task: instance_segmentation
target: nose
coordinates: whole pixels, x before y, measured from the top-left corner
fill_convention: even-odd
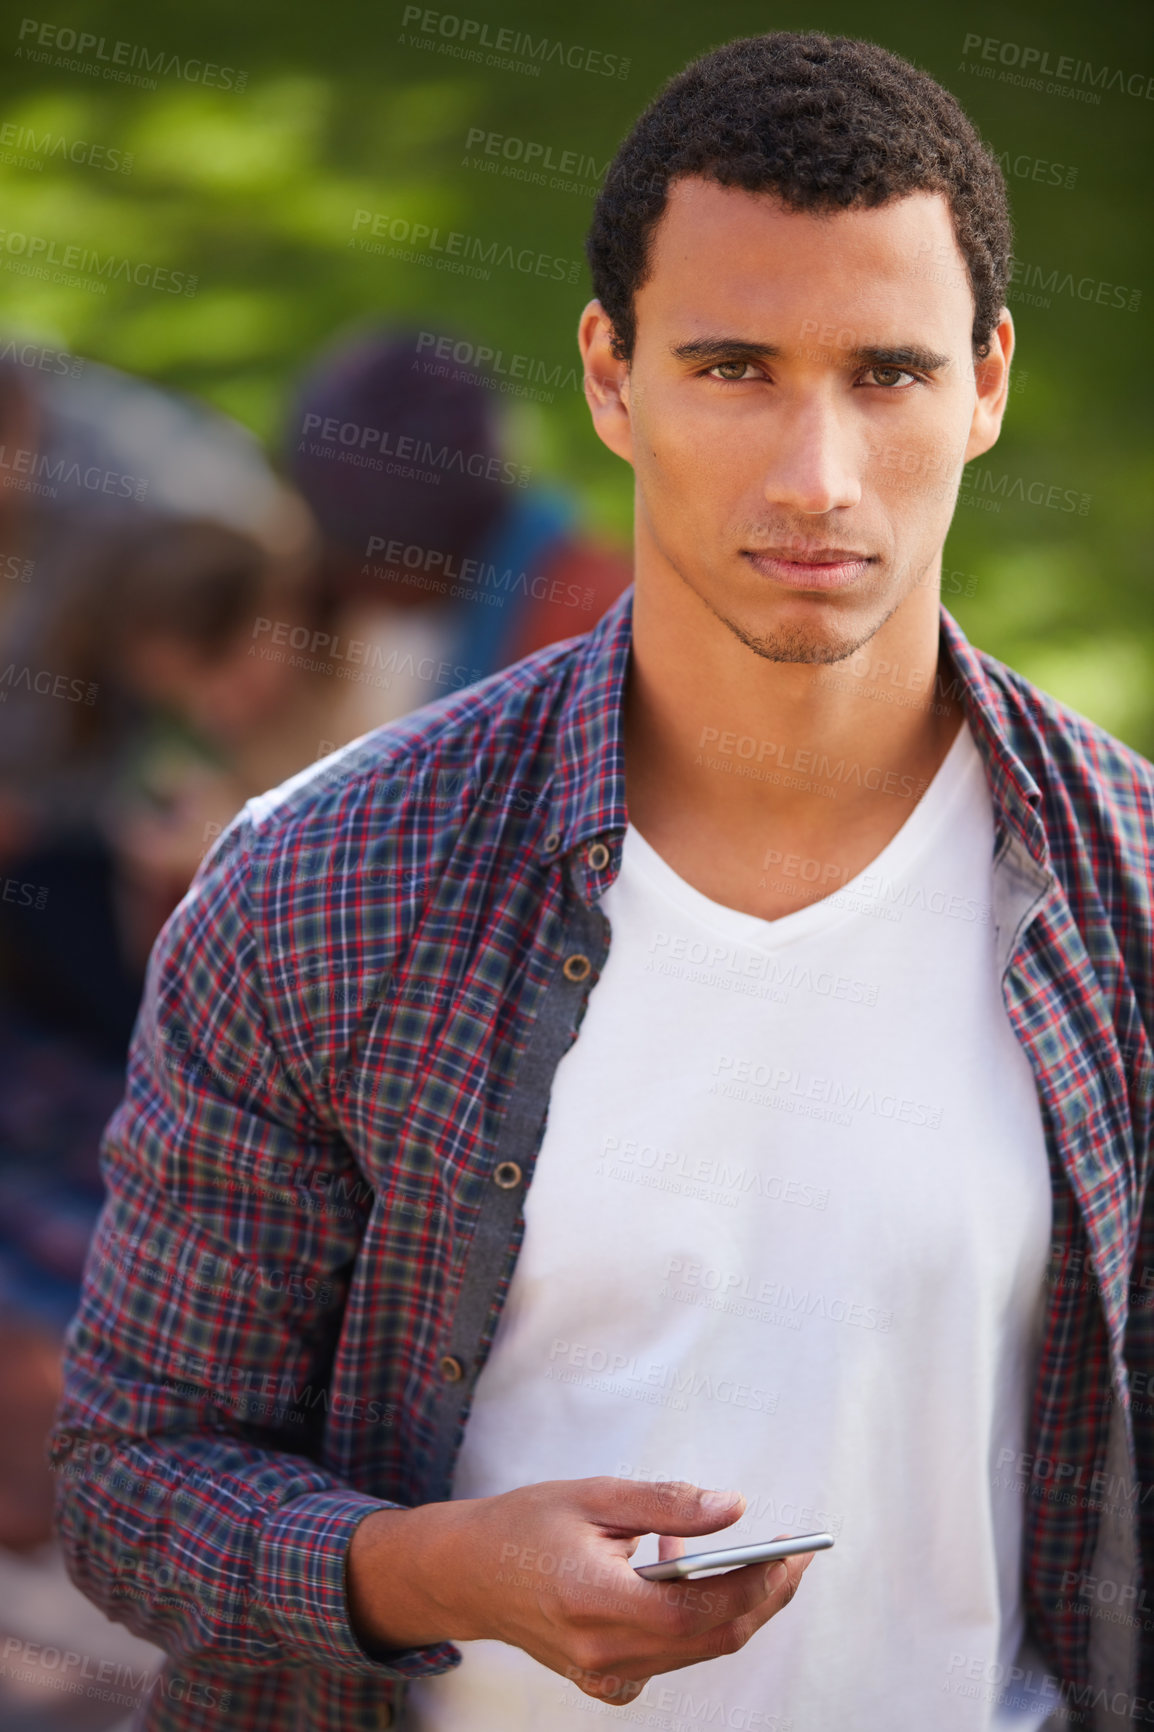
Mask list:
[[[853,457],[855,442],[850,428],[841,421],[836,404],[815,392],[782,416],[777,425],[775,445],[767,466],[764,486],[765,498],[770,505],[809,515],[818,515],[860,503],[863,489]]]

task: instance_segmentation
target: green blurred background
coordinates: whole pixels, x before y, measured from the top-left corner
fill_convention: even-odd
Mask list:
[[[399,315],[567,370],[576,362],[574,326],[589,289],[583,263],[576,286],[498,269],[483,283],[350,247],[358,207],[580,261],[592,201],[588,192],[558,192],[467,166],[470,127],[582,154],[603,168],[625,128],[667,77],[698,53],[733,37],[773,28],[810,28],[870,37],[926,68],[957,95],[1009,171],[1019,259],[1047,276],[1108,285],[1101,304],[1056,287],[1047,306],[1011,299],[1019,327],[1018,380],[1002,442],[987,460],[998,511],[960,505],[947,549],[946,601],[975,640],[1148,754],[1154,756],[1154,599],[1149,578],[1150,320],[1154,297],[1149,200],[1154,55],[1148,6],[899,4],[671,5],[668,0],[593,0],[580,8],[519,0],[445,0],[416,47],[403,4],[202,4],[168,11],[134,0],[45,1],[38,22],[247,72],[244,89],[212,89],[175,73],[142,90],[25,57],[36,41],[15,12],[0,33],[0,160],[0,178],[4,227],[198,276],[191,298],[113,280],[104,295],[20,275],[0,251],[4,327],[201,395],[232,413],[274,447],[282,437],[289,392],[304,363],[337,330],[378,315]],[[591,527],[628,539],[631,477],[591,434],[582,396],[569,384],[549,402],[520,401],[512,411],[518,458],[577,489]],[[437,51],[445,15],[629,60],[627,77],[606,77],[546,59],[537,77],[477,66]],[[1021,88],[997,75],[1026,46],[1123,75],[1141,95],[1105,88],[1097,105]],[[17,148],[23,127],[133,155],[129,174]],[[1034,482],[1091,496],[1085,516],[1030,504],[1021,497]],[[981,51],[969,37],[1010,45],[978,75]]]

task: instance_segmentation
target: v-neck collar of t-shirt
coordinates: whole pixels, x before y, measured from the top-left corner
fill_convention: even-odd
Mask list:
[[[623,845],[622,874],[636,872],[663,898],[727,940],[763,950],[777,950],[861,917],[861,899],[871,880],[882,879],[893,882],[902,879],[930,849],[971,786],[973,776],[984,777],[981,758],[965,718],[939,768],[909,816],[885,847],[854,877],[823,898],[771,921],[751,915],[710,899],[681,877],[629,822]]]

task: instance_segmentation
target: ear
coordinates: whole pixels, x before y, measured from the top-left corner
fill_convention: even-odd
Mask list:
[[[599,301],[592,299],[584,309],[579,323],[578,340],[584,366],[584,390],[597,434],[609,449],[627,462],[632,462],[632,429],[630,417],[630,364],[614,356],[611,345],[613,328]]]
[[[1004,307],[990,340],[989,352],[985,358],[975,362],[976,401],[964,458],[967,462],[991,449],[999,437],[1009,389],[1010,367],[1014,346],[1014,329],[1010,312]]]

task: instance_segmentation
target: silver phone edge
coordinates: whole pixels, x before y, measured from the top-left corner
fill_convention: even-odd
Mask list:
[[[689,1580],[697,1571],[706,1574],[721,1573],[730,1569],[744,1567],[738,1561],[729,1563],[719,1562],[712,1565],[697,1563],[694,1570],[675,1568],[667,1574],[656,1576],[645,1573],[658,1568],[658,1563],[633,1567],[645,1580]],[[807,1535],[786,1536],[779,1542],[766,1543],[787,1545],[804,1540],[819,1543],[806,1546],[798,1545],[797,1550],[768,1555],[761,1561],[772,1562],[782,1558],[799,1555],[808,1550],[817,1551],[831,1549],[834,1544],[834,1537],[824,1532]],[[715,1553],[704,1552],[687,1557],[659,1561],[666,1566],[678,1566],[692,1562],[694,1557],[703,1558],[743,1548],[715,1548]]]

